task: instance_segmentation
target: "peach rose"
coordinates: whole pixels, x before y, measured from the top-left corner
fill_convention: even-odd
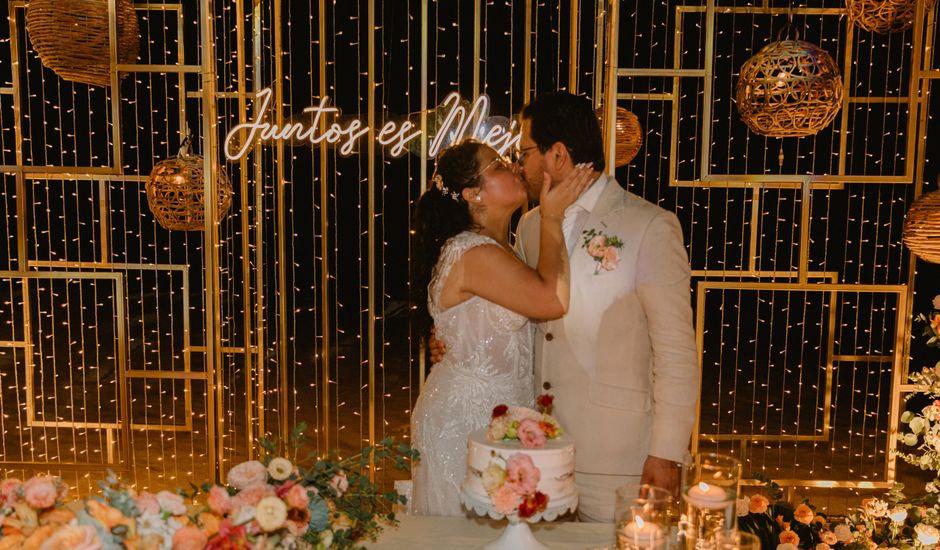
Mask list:
[[[517,453],[510,456],[506,461],[507,477],[503,487],[508,487],[520,495],[529,495],[534,493],[537,489],[540,478],[540,471],[534,464],[530,456],[521,453]]]
[[[606,271],[613,271],[618,267],[620,260],[619,251],[613,247],[607,247],[603,255],[601,262],[601,267]]]
[[[232,500],[228,492],[223,488],[219,486],[213,486],[208,493],[207,502],[208,508],[217,514],[224,515],[232,510]]]
[[[504,484],[491,494],[491,499],[495,510],[499,513],[506,515],[511,514],[515,512],[520,502],[520,496],[507,485]]]
[[[749,512],[755,514],[761,514],[766,513],[769,505],[769,500],[761,494],[755,494],[750,497],[748,508]]]
[[[836,545],[839,541],[836,535],[831,531],[826,531],[820,532],[820,537],[823,542],[831,546]]]
[[[116,526],[121,525],[132,526],[134,521],[126,517],[118,510],[95,499],[86,499],[85,504],[86,510],[88,514],[104,526],[107,531],[111,531]]]
[[[255,506],[264,498],[274,494],[274,489],[265,484],[251,486],[240,492],[232,499],[231,504],[233,508],[238,508],[245,505]]]
[[[307,509],[309,502],[309,497],[305,488],[300,485],[293,485],[285,496],[285,501],[291,508],[302,509]]]
[[[26,550],[38,550],[42,547],[44,542],[56,533],[59,528],[54,526],[43,526],[32,532],[22,543],[18,548]]]
[[[835,527],[833,532],[839,542],[843,542],[844,543],[852,541],[854,538],[851,528],[846,524],[840,524]]]
[[[544,446],[547,440],[546,435],[540,427],[538,422],[531,419],[523,419],[520,423],[517,429],[517,435],[523,447],[528,448],[540,448]]]
[[[54,508],[43,513],[39,518],[39,525],[65,525],[75,519],[75,514],[71,511],[65,508]]]
[[[809,506],[804,503],[797,506],[793,514],[795,520],[806,525],[810,524],[815,516],[814,512]]]
[[[218,533],[222,521],[220,517],[210,513],[203,513],[198,516],[198,521],[201,527],[201,530],[205,533],[207,537],[211,537],[217,533]]]
[[[156,494],[156,499],[159,504],[162,511],[167,512],[173,515],[182,515],[186,513],[186,507],[182,496],[165,490],[163,490]]]
[[[243,490],[254,485],[259,485],[264,484],[267,480],[268,473],[267,469],[261,462],[252,460],[244,462],[235,466],[228,473],[227,478],[228,484],[239,490]]]
[[[174,550],[202,550],[208,542],[208,537],[196,527],[188,526],[177,530],[172,537],[172,546]]]
[[[781,544],[790,544],[799,545],[800,539],[798,535],[794,531],[790,530],[786,530],[780,533],[779,538]]]
[[[32,507],[36,509],[42,509],[51,507],[55,504],[58,493],[55,483],[51,477],[47,476],[36,476],[27,481],[23,486],[24,500]]]
[[[587,248],[589,255],[595,258],[603,258],[604,255],[607,248],[607,240],[605,236],[601,235],[597,235],[589,240]]]
[[[44,541],[39,550],[58,550],[62,549],[77,550],[97,550],[102,548],[96,531],[92,526],[86,525],[69,525],[58,528],[54,534]]]

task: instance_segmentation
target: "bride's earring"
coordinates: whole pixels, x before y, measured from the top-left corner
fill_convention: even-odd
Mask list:
[[[482,200],[480,196],[478,194],[475,198],[476,203],[477,202],[480,202]]]

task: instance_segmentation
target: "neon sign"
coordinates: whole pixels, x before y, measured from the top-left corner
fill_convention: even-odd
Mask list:
[[[307,107],[302,113],[310,113],[311,120],[309,124],[301,122],[285,122],[282,127],[265,120],[273,94],[271,88],[265,88],[257,93],[256,100],[261,102],[255,120],[235,126],[227,134],[223,148],[224,154],[229,161],[237,161],[246,154],[254,142],[301,141],[316,145],[324,142],[338,146],[342,155],[354,154],[358,141],[368,134],[375,134],[376,141],[381,145],[389,148],[388,153],[394,157],[402,156],[407,149],[408,144],[421,135],[421,130],[410,121],[398,122],[389,120],[377,132],[357,119],[344,123],[335,120],[339,113],[338,108],[329,106],[330,98],[326,96],[322,97],[318,106]],[[438,109],[429,113],[429,117],[438,112],[445,113],[435,135],[428,138],[428,157],[434,157],[444,148],[465,138],[472,137],[490,145],[503,155],[519,141],[520,137],[516,130],[516,121],[510,122],[502,117],[489,117],[489,98],[482,94],[469,106],[462,101],[458,93],[454,92],[447,96]],[[247,131],[247,138],[239,144],[232,141],[240,131]],[[321,119],[326,129],[320,132]],[[234,144],[238,150],[232,150]]]

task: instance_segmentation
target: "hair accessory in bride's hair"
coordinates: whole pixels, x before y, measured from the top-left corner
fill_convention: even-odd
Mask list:
[[[459,202],[459,193],[449,190],[444,184],[441,175],[435,172],[430,180],[435,184],[435,187],[445,196],[450,196],[450,198],[456,202]]]

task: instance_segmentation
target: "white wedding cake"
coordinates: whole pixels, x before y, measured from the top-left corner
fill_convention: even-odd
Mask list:
[[[550,410],[551,397],[540,396],[540,411],[519,407],[497,406],[494,410],[489,428],[473,431],[468,438],[467,473],[461,488],[462,499],[466,507],[481,515],[495,517],[514,517],[525,521],[551,520],[576,508],[578,499],[574,476],[575,458],[574,444],[546,409]],[[541,404],[543,399],[547,399],[545,408]]]
[[[574,445],[570,438],[563,435],[548,441],[540,448],[524,448],[519,440],[490,441],[487,437],[487,429],[482,429],[471,433],[468,439],[468,468],[463,487],[466,504],[480,515],[486,515],[489,510],[493,509],[494,504],[489,492],[484,484],[488,469],[492,472],[491,464],[504,469],[511,457],[520,453],[531,458],[531,462],[539,472],[537,491],[547,497],[547,507],[560,513],[576,508],[578,498],[574,475],[575,459]],[[550,520],[555,518],[545,517]]]

